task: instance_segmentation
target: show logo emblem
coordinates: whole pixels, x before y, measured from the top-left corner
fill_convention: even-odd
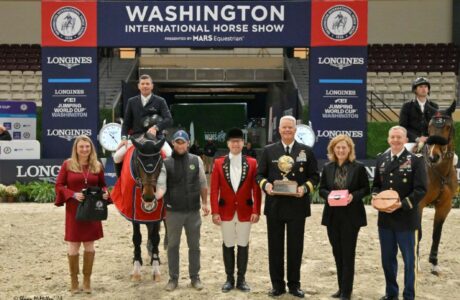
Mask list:
[[[354,35],[357,31],[358,27],[358,21],[357,14],[350,8],[341,4],[336,6],[332,7],[323,15],[322,22],[322,29],[325,34],[334,40],[339,40],[339,41],[348,39]]]
[[[51,19],[51,28],[54,35],[59,39],[63,41],[70,42],[77,40],[83,36],[87,28],[87,21],[85,16],[81,11],[74,7],[67,6],[59,9],[54,13]]]

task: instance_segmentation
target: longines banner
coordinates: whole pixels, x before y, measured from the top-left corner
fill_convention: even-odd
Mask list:
[[[0,160],[0,183],[7,185],[17,182],[25,183],[28,182],[33,182],[38,180],[50,182],[54,183],[59,173],[63,160],[64,159],[30,159],[20,160]],[[115,183],[116,176],[113,167],[113,161],[110,157],[109,159],[102,158],[101,161],[104,166],[106,184],[112,187]]]
[[[310,1],[128,1],[121,2],[107,1],[98,1],[98,46],[114,46],[177,47],[181,46],[196,47],[208,47],[229,46],[233,47],[302,46],[309,46],[310,36],[309,22],[310,18]]]
[[[98,125],[98,79],[97,48],[43,47],[42,52],[42,65],[43,81],[42,96],[43,100],[42,137],[43,156],[47,158],[62,158],[69,157],[73,140],[76,136],[83,134],[90,136],[95,143],[96,141]]]
[[[40,180],[44,181],[55,182],[63,162],[62,159],[39,159],[35,160],[0,160],[0,183],[8,185],[13,184],[18,181],[22,183]],[[101,159],[101,161],[105,167],[105,178],[107,186],[114,186],[116,177],[113,167],[113,160],[109,158],[107,159]],[[360,160],[366,167],[367,174],[370,180],[373,180],[375,169],[375,160]],[[318,160],[318,164],[319,170],[322,170],[322,166],[328,161],[325,160]],[[460,170],[457,165],[457,176],[460,182]]]
[[[327,150],[327,145],[332,138],[339,134],[345,134],[351,137],[356,145],[356,153],[358,158],[366,158],[367,125],[366,94],[367,58],[367,1],[363,0],[351,1],[331,1],[313,0],[311,25],[312,31],[310,57],[309,109],[312,126],[317,138],[314,151],[318,158],[326,158]]]
[[[326,158],[328,144],[330,139],[340,134],[347,134],[355,141],[357,157],[362,158],[366,156],[367,119],[366,96],[367,49],[363,47],[317,47],[310,49],[310,120],[317,139],[314,149],[316,155],[321,158]]]

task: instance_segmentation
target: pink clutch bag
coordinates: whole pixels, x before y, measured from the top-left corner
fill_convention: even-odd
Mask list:
[[[348,204],[349,191],[347,190],[332,190],[328,196],[328,202],[330,206],[347,206]]]

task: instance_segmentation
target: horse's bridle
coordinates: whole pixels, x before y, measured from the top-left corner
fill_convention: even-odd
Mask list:
[[[156,193],[156,186],[158,177],[161,170],[163,161],[160,156],[160,152],[152,154],[145,154],[136,149],[133,154],[133,158],[134,164],[133,173],[135,181],[136,186],[142,190],[144,186],[151,186]],[[158,204],[158,199],[154,197],[153,201],[149,202],[145,201],[141,195],[141,206],[142,210],[148,213],[153,212],[157,208]],[[155,165],[153,168],[147,168],[142,158],[155,159],[153,158],[157,157]],[[151,181],[149,181],[142,179],[139,172],[139,168],[140,168],[151,177]]]
[[[455,151],[452,149],[449,150],[449,146],[451,142],[454,137],[454,126],[453,125],[450,127],[449,134],[446,140],[443,136],[430,136],[428,140],[427,139],[427,144],[430,146],[437,144],[441,146],[441,160],[448,159],[453,159],[455,155]],[[441,192],[444,186],[450,184],[450,177],[451,168],[446,175],[441,174],[436,167],[428,158],[427,152],[423,156],[426,164],[441,180]],[[432,117],[434,127],[439,128],[443,128],[445,125],[447,120],[452,120],[451,116],[441,115],[436,115]],[[431,137],[435,137],[431,139],[432,143],[428,143]],[[439,143],[434,142],[437,140],[443,141]]]

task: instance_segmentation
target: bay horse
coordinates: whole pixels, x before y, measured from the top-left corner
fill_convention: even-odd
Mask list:
[[[427,170],[428,182],[427,192],[423,199],[419,202],[419,214],[420,222],[422,217],[424,208],[429,205],[434,205],[435,213],[433,225],[432,242],[429,259],[432,266],[431,273],[435,275],[440,275],[440,268],[438,264],[438,251],[443,225],[452,207],[452,199],[456,195],[458,187],[458,182],[456,170],[454,165],[455,149],[455,129],[452,114],[457,106],[455,101],[444,111],[437,110],[431,119],[428,128],[428,137],[423,154]],[[420,224],[420,229],[419,242],[421,239],[421,221]]]
[[[163,156],[161,149],[166,139],[158,139],[152,135],[147,133],[135,138],[131,138],[133,145],[127,151],[124,160],[130,162],[123,164],[122,173],[120,177],[117,181],[111,195],[115,205],[121,214],[128,220],[132,222],[133,228],[132,242],[134,246],[133,269],[131,276],[132,281],[140,281],[142,261],[141,249],[142,237],[140,229],[140,224],[145,224],[148,231],[148,238],[147,247],[150,257],[150,263],[152,266],[152,277],[154,281],[159,281],[161,273],[160,268],[159,250],[160,236],[159,232],[160,228],[160,224],[164,217],[164,211],[162,193],[156,189],[157,183],[163,164]]]

